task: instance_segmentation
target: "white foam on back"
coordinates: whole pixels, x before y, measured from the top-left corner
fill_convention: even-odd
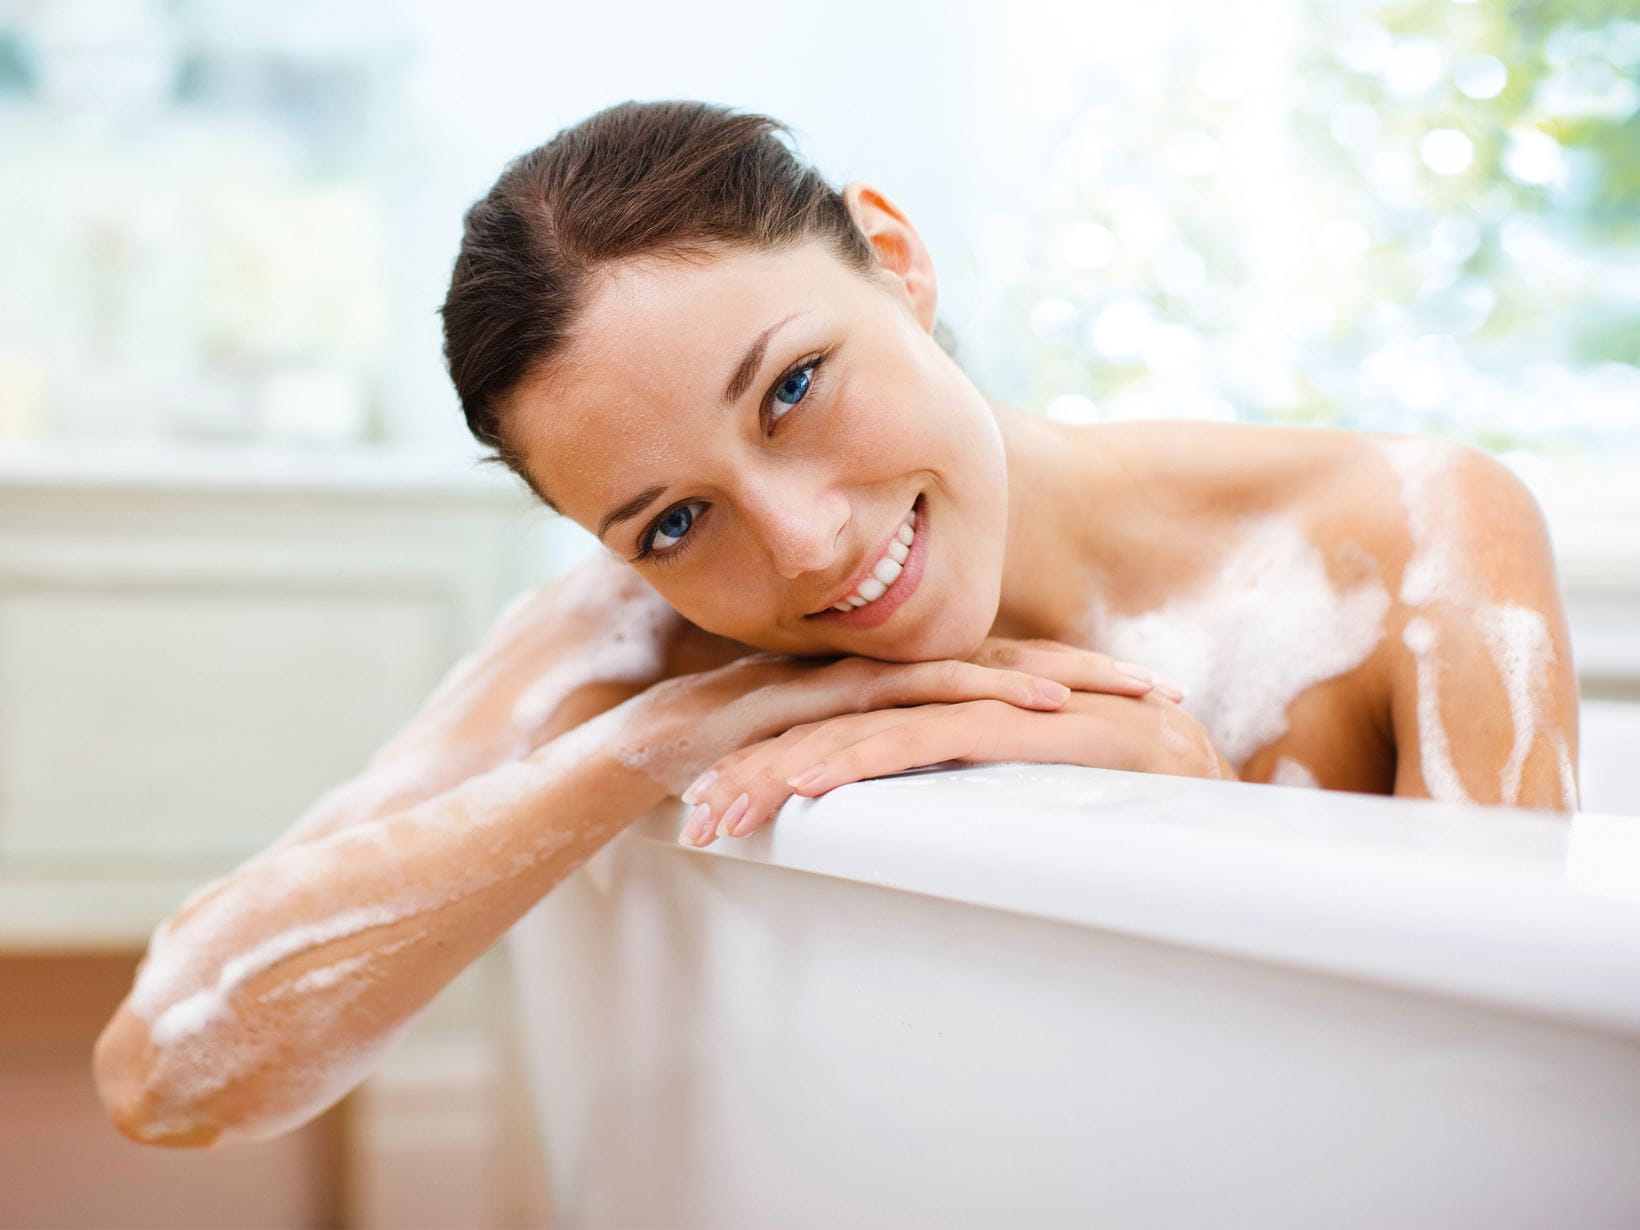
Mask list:
[[[1421,750],[1420,765],[1426,788],[1433,800],[1472,801],[1451,758],[1446,729],[1440,718],[1438,687],[1440,664],[1433,654],[1440,641],[1435,626],[1421,614],[1409,620],[1402,632],[1403,642],[1415,656],[1417,679],[1417,710]]]
[[[1478,622],[1505,684],[1513,722],[1513,739],[1510,755],[1501,775],[1500,800],[1509,805],[1518,802],[1523,765],[1538,730],[1540,706],[1547,702],[1548,668],[1556,659],[1545,618],[1537,610],[1514,604],[1502,604],[1478,612]]]
[[[1372,440],[1372,444],[1394,471],[1399,482],[1408,531],[1415,549],[1403,572],[1399,596],[1402,602],[1417,608],[1435,600],[1462,601],[1478,598],[1453,531],[1465,515],[1457,493],[1442,481],[1463,455],[1459,446],[1433,437],[1395,440]]]
[[[1271,784],[1293,787],[1320,788],[1319,782],[1307,766],[1293,758],[1286,756],[1278,756],[1271,778]]]
[[[1139,662],[1177,680],[1187,690],[1183,707],[1202,723],[1226,758],[1238,771],[1255,752],[1288,730],[1287,707],[1306,689],[1358,667],[1379,645],[1390,597],[1382,582],[1372,577],[1340,590],[1329,578],[1324,559],[1293,517],[1273,514],[1246,519],[1242,536],[1214,575],[1156,609],[1137,615],[1118,614],[1096,590],[1091,602],[1083,642],[1117,658]]]

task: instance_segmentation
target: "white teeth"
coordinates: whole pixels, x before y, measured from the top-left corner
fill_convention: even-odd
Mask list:
[[[915,510],[913,509],[899,528],[895,539],[890,542],[887,552],[876,564],[871,574],[855,593],[833,605],[832,609],[847,611],[863,606],[881,596],[900,574],[909,555],[909,548],[914,540]]]

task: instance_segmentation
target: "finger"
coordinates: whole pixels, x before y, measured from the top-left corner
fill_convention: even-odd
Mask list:
[[[752,801],[737,819],[726,814],[717,831],[720,836],[745,837],[756,831],[772,819],[794,792],[787,780],[793,773],[861,739],[916,718],[921,710],[913,708],[899,708],[840,717],[817,727],[798,739],[773,741],[756,759],[742,766],[740,782]]]
[[[1080,691],[1094,691],[1136,696],[1145,694],[1154,688],[1175,701],[1183,700],[1184,692],[1179,685],[1144,666],[1119,660],[1102,652],[1045,640],[1015,641],[993,639],[986,642],[975,657],[1054,679]]]
[[[713,783],[724,777],[752,757],[777,744],[788,746],[820,725],[816,722],[801,724],[782,734],[764,739],[734,750],[708,765],[680,794],[681,801],[692,806],[700,802]]]
[[[679,839],[681,843],[701,847],[709,845],[718,837],[725,835],[725,821],[732,821],[753,802],[745,785],[753,778],[752,767],[763,762],[777,745],[790,746],[815,727],[809,724],[737,750],[720,759],[685,790],[684,801],[695,804],[696,808]],[[695,814],[702,807],[707,808],[703,816]]]
[[[794,773],[787,783],[801,797],[812,797],[846,783],[944,761],[988,759],[989,743],[986,728],[1007,720],[1003,715],[1010,712],[1019,719],[1029,716],[1016,708],[988,699],[919,712],[919,719],[869,733]]]
[[[794,747],[814,729],[814,723],[805,725],[745,748],[745,754],[708,788],[713,816],[717,818],[711,829],[710,840],[736,834],[731,830],[762,809],[777,810],[784,799],[773,801],[764,781],[762,767],[779,755],[779,749]],[[738,810],[735,805],[739,800],[745,800]]]
[[[950,659],[900,663],[848,655],[817,667],[805,664],[799,671],[783,665],[771,681],[726,699],[715,715],[724,725],[752,737],[773,737],[802,723],[826,720],[848,713],[935,702],[951,703],[994,698],[1029,710],[1056,711],[1070,698],[1070,688],[1056,679]],[[649,689],[652,697],[664,683]],[[655,700],[664,713],[664,700]]]
[[[1115,728],[1088,715],[1031,713],[992,700],[929,709],[921,718],[878,731],[828,755],[811,767],[819,772],[811,777],[793,775],[802,784],[793,788],[800,797],[814,797],[842,784],[950,760],[978,761],[1017,760],[1126,767],[1127,761]]]
[[[699,802],[704,791],[716,780],[743,760],[758,746],[766,740],[731,752],[710,764],[681,792],[679,796],[684,803],[693,805]]]
[[[822,722],[809,724],[746,748],[743,757],[700,791],[700,798],[709,808],[713,820],[704,839],[690,844],[705,845],[722,836],[743,836],[757,829],[776,813],[792,793],[783,780],[793,764],[808,764],[825,754],[891,722],[903,720],[913,710],[893,709],[856,714],[845,714]]]
[[[1029,709],[1048,710],[1058,709],[1069,698],[1068,686],[1054,678],[1025,671],[990,667],[972,662],[949,659],[910,663],[878,663],[856,658],[876,669],[863,686],[865,703],[861,708],[878,709],[899,705],[993,699]]]

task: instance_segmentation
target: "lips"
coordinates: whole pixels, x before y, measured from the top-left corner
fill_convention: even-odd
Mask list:
[[[925,498],[920,494],[912,506],[916,513],[916,522],[912,544],[898,576],[879,597],[862,606],[840,611],[831,606],[804,617],[819,622],[831,622],[848,629],[865,630],[877,627],[891,618],[899,608],[913,597],[919,586],[926,564],[928,549],[928,517]],[[850,593],[868,576],[890,541],[885,539],[877,554],[869,558],[869,565],[854,576],[844,594]]]
[[[876,550],[868,555],[847,583],[818,609],[809,614],[809,618],[821,615],[858,590],[861,584],[872,575],[877,564],[887,553],[890,545],[897,537],[900,527],[905,522],[905,513],[889,533],[877,546]],[[916,500],[912,506],[916,508]]]

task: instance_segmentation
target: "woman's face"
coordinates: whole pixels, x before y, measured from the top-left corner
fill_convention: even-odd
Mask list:
[[[996,421],[981,393],[931,337],[933,283],[925,249],[914,240],[889,249],[901,270],[884,267],[868,281],[817,241],[777,252],[734,249],[701,261],[640,261],[617,266],[601,278],[563,362],[510,398],[504,418],[509,442],[559,509],[632,564],[677,611],[703,629],[766,650],[803,655],[852,654],[899,661],[969,656],[987,635],[997,613],[1008,510],[1005,454]],[[829,608],[881,559],[916,501],[917,521],[904,569],[880,599],[843,616]]]

